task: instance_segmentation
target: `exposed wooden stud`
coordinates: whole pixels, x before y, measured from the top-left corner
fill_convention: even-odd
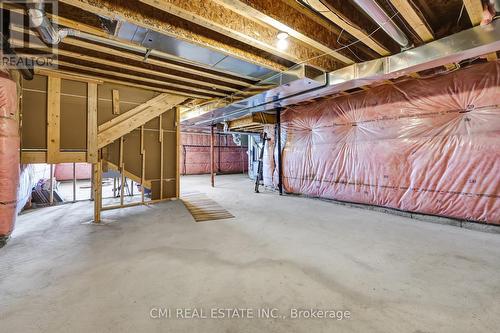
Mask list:
[[[87,163],[97,163],[98,159],[97,153],[98,147],[97,143],[98,129],[97,125],[98,123],[97,115],[98,93],[98,88],[96,83],[88,83],[87,90],[88,97],[87,100],[87,108],[88,106],[87,115]]]
[[[48,79],[47,104],[47,163],[56,163],[60,150],[60,109],[61,87],[61,79],[57,77],[49,76]]]
[[[101,148],[107,145],[120,137],[141,126],[182,102],[187,98],[175,95],[162,94],[128,112],[127,112],[100,126],[99,125],[98,143],[98,147]]]
[[[433,32],[428,24],[425,20],[425,18],[420,15],[411,4],[409,0],[390,0],[393,5],[408,23],[411,28],[415,31],[422,41],[427,42],[432,41],[434,38]]]
[[[102,163],[103,162],[99,161],[93,164],[93,177],[92,177],[94,205],[94,218],[93,223],[101,223],[102,195]]]
[[[115,115],[119,115],[120,113],[120,103],[119,90],[112,89],[112,102],[113,114]]]

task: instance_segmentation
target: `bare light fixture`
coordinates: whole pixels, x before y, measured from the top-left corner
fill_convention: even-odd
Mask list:
[[[287,49],[289,44],[288,41],[288,37],[289,37],[288,33],[284,32],[279,32],[277,35],[277,40],[278,38],[277,44],[277,48],[282,51]]]

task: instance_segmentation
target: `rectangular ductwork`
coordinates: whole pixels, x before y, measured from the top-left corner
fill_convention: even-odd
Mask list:
[[[298,78],[296,82],[292,81],[260,94],[202,115],[194,119],[190,119],[186,124],[195,124],[200,126],[223,122],[238,118],[250,113],[267,111],[299,103],[305,101],[372,84],[378,81],[392,79],[413,73],[481,56],[496,51],[500,49],[500,21],[497,20],[486,26],[478,26],[406,51],[390,56],[351,65],[327,74],[324,86],[319,79],[311,84],[304,84],[304,78]],[[296,90],[292,93],[289,92],[291,87],[301,87],[302,92]]]

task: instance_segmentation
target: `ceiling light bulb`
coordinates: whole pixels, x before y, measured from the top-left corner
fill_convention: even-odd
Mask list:
[[[287,40],[285,39],[281,39],[277,41],[277,48],[282,51],[287,49],[289,44]]]
[[[279,32],[277,35],[277,39],[280,40],[284,40],[288,38],[289,37],[288,33],[284,32]]]

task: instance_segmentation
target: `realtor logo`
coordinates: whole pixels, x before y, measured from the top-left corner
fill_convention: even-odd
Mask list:
[[[0,4],[1,15],[0,16],[0,26],[2,35],[1,42],[1,63],[3,68],[16,69],[33,69],[37,67],[55,68],[57,65],[57,48],[60,41],[69,34],[70,30],[59,28],[57,24],[58,12],[58,1],[54,0],[3,0]]]

